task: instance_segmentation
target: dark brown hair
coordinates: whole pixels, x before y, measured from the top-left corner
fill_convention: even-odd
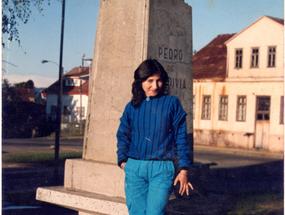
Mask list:
[[[161,79],[163,83],[162,88],[159,92],[158,95],[168,94],[169,78],[167,73],[163,67],[157,60],[153,59],[147,59],[141,63],[135,71],[134,74],[134,81],[132,84],[132,100],[131,102],[133,106],[138,107],[141,103],[146,97],[145,93],[142,87],[142,82],[149,78],[151,76],[156,75],[154,74],[159,74]]]

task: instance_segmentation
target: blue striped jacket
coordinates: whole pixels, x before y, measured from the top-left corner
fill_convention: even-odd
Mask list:
[[[134,107],[130,102],[127,104],[120,120],[120,124],[117,133],[117,147],[118,165],[130,158],[142,160],[178,160],[178,169],[190,167],[189,150],[189,146],[187,142],[187,137],[186,114],[177,96],[163,95],[147,98],[141,103],[139,107]]]

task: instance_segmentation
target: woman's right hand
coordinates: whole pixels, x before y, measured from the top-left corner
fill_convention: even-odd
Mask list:
[[[120,168],[124,170],[125,168],[126,162],[122,162],[120,166]]]

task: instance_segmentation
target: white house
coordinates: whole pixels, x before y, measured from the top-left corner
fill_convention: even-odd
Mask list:
[[[235,34],[219,35],[193,56],[193,113],[194,138],[195,144],[201,144],[217,146],[242,148],[251,149],[260,149],[277,152],[284,151],[283,147],[284,135],[284,117],[283,113],[284,103],[284,88],[283,84],[284,74],[284,55],[283,51],[284,43],[284,20],[268,16],[264,16],[240,32]]]
[[[81,122],[86,119],[87,110],[88,102],[88,93],[89,73],[90,67],[75,67],[70,71],[63,75],[63,81],[62,107],[63,123],[73,122],[77,122],[77,123]],[[58,89],[58,81],[48,87],[45,91],[47,95],[46,111],[47,115],[50,120],[55,120],[56,118],[57,95]]]

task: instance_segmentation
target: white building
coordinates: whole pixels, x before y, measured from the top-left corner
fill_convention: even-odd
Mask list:
[[[268,16],[264,16],[240,32],[235,34],[219,35],[193,56],[193,88],[194,136],[195,144],[201,144],[217,146],[242,148],[251,149],[262,149],[277,152],[282,152],[284,137],[283,133],[284,127],[284,118],[283,114],[284,102],[284,88],[283,83],[284,73],[284,55],[283,51],[284,43],[284,20]]]
[[[86,118],[88,102],[88,93],[89,71],[89,67],[76,67],[67,73],[65,75],[64,73],[63,82],[62,108],[63,123],[76,122],[78,123],[85,120]],[[47,95],[47,99],[46,110],[47,115],[50,120],[55,120],[56,118],[57,97],[58,87],[58,81],[48,87],[45,91]]]

